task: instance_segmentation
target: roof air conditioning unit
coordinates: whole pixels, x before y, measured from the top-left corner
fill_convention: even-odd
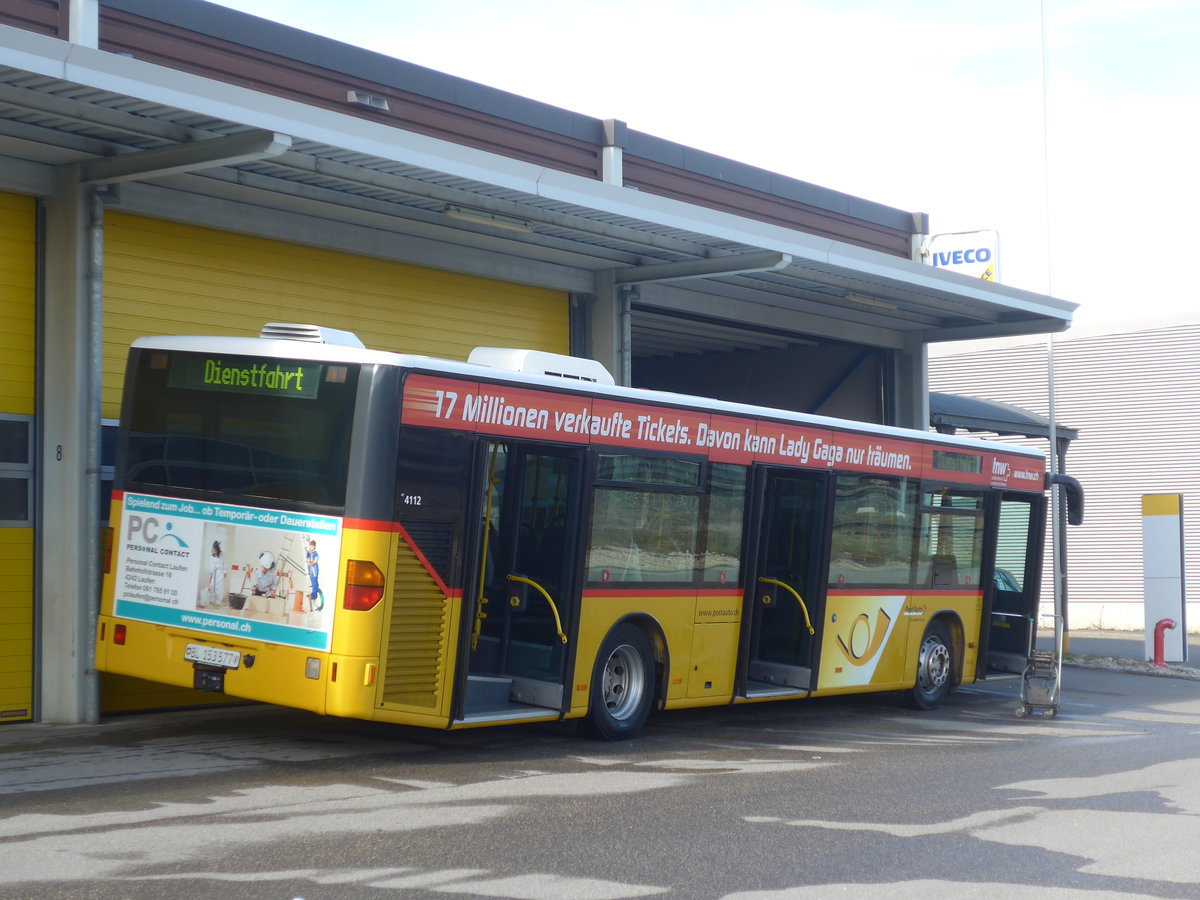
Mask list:
[[[267,323],[260,332],[259,337],[265,339],[300,341],[343,346],[365,349],[363,342],[352,332],[309,324]]]
[[[607,385],[615,385],[614,379],[601,363],[593,360],[534,350],[487,347],[478,347],[471,352],[468,359],[470,363],[513,372],[551,376],[570,380]]]

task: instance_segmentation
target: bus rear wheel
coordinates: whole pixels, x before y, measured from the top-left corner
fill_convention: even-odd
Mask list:
[[[954,658],[949,630],[943,621],[935,620],[927,627],[919,649],[917,662],[916,683],[908,695],[909,704],[918,709],[929,710],[937,708],[948,694],[953,682]]]
[[[641,630],[624,622],[612,629],[606,637],[596,658],[590,689],[590,705],[587,731],[606,740],[621,740],[633,736],[644,724],[649,714],[654,695],[654,662],[649,642]]]

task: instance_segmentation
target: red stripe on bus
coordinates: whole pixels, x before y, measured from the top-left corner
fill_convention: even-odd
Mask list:
[[[351,518],[343,518],[343,528],[350,529],[391,533],[398,533],[400,529],[399,524],[391,521]]]
[[[448,597],[454,597],[456,592],[452,592],[413,539],[399,522],[390,521],[350,518],[345,518],[342,523],[345,529],[391,533],[398,534],[413,553],[427,573],[435,582],[441,591]]]
[[[585,589],[584,595],[602,595],[606,597],[683,597],[714,598],[739,598],[742,594],[742,590],[716,589],[706,589],[696,590],[686,587],[675,589],[664,588],[642,589],[625,587],[619,588],[602,587],[589,587]]]
[[[451,591],[403,526],[399,523],[393,523],[401,538],[412,551],[418,560],[445,595],[451,596]]]

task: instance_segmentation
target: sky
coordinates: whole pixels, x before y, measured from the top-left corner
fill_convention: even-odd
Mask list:
[[[593,117],[621,119],[633,129],[899,209],[929,213],[932,233],[997,229],[1002,283],[1080,303],[1074,323],[1088,327],[1200,312],[1200,291],[1190,270],[1200,244],[1200,2],[1186,0],[554,0],[215,0],[223,5]]]

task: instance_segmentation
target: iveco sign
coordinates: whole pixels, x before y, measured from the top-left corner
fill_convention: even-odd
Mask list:
[[[922,249],[924,261],[934,266],[989,281],[999,281],[998,248],[999,239],[996,230],[977,231],[931,235]]]

